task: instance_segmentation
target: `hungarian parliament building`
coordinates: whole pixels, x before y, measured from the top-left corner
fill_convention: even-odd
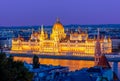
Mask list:
[[[42,25],[40,31],[36,32],[32,32],[31,36],[30,36],[29,40],[25,41],[21,36],[18,36],[18,38],[13,38],[12,41],[12,46],[11,51],[22,51],[29,52],[29,51],[41,53],[69,53],[67,52],[72,53],[76,53],[87,54],[91,54],[91,55],[95,54],[95,50],[97,39],[95,38],[92,39],[88,37],[88,33],[84,32],[76,32],[72,33],[69,35],[66,34],[64,30],[64,28],[59,19],[57,19],[56,23],[53,25],[52,32],[49,37],[48,35],[44,30],[43,26]],[[112,43],[110,37],[99,38],[101,48],[101,52],[107,54],[111,53],[112,51]]]

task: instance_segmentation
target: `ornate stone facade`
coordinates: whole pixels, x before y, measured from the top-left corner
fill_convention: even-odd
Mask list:
[[[41,31],[37,32],[33,32],[31,35],[30,39],[28,41],[24,41],[24,38],[20,37],[20,36],[17,38],[12,40],[12,46],[11,50],[14,51],[27,51],[25,52],[32,51],[46,53],[48,53],[53,52],[51,53],[58,52],[62,52],[60,53],[65,52],[65,53],[68,52],[74,52],[84,54],[91,54],[91,55],[95,54],[95,48],[97,40],[98,39],[92,39],[88,38],[88,34],[85,32],[78,33],[78,32],[73,33],[68,36],[64,31],[64,27],[63,26],[59,20],[58,18],[56,22],[53,26],[52,31],[52,32],[50,36],[50,38],[48,38],[48,34],[46,33],[45,32],[43,26],[41,26]],[[109,38],[103,37],[105,38],[100,39],[101,52],[107,53],[111,53],[112,51],[112,46],[111,39]]]

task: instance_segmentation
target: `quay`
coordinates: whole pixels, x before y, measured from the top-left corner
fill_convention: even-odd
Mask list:
[[[8,56],[13,55],[11,56],[22,57],[30,57],[31,58],[35,55],[36,55],[40,58],[44,58],[57,59],[61,59],[74,60],[81,60],[94,61],[94,55],[80,54],[82,55],[78,54],[80,55],[76,54],[69,54],[63,53],[59,54],[49,53],[38,53],[40,54],[36,53],[14,53],[6,52],[7,57]],[[120,55],[106,54],[106,56],[109,62],[120,62]]]

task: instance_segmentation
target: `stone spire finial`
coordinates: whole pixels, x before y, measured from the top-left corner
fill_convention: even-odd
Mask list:
[[[44,33],[43,23],[41,26],[41,34],[45,34]]]
[[[41,26],[41,30],[43,30],[43,23]]]
[[[60,22],[60,18],[57,17],[56,21],[57,23]]]
[[[108,37],[104,36],[104,42],[107,42],[107,38]]]
[[[100,39],[100,35],[99,31],[100,31],[98,27],[97,29],[98,33],[97,34],[97,41],[101,40]]]
[[[34,31],[34,28],[32,28],[32,35]]]

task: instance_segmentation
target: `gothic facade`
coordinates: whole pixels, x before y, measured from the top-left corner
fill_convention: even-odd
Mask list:
[[[64,28],[59,19],[57,19],[56,23],[53,25],[52,32],[50,35],[49,39],[48,36],[48,35],[44,30],[43,26],[41,26],[41,30],[38,32],[32,32],[30,39],[28,41],[24,41],[24,40],[25,39],[20,36],[17,38],[12,39],[12,46],[11,50],[14,51],[27,51],[25,52],[32,51],[42,53],[53,53],[60,52],[58,53],[74,52],[84,54],[91,54],[91,55],[95,54],[95,50],[97,39],[91,39],[89,38],[87,33],[85,32],[77,33],[79,32],[71,33],[69,36],[65,34]],[[100,41],[101,52],[104,53],[111,53],[112,51],[112,43],[110,38],[109,38],[103,37],[105,38],[101,38]]]

